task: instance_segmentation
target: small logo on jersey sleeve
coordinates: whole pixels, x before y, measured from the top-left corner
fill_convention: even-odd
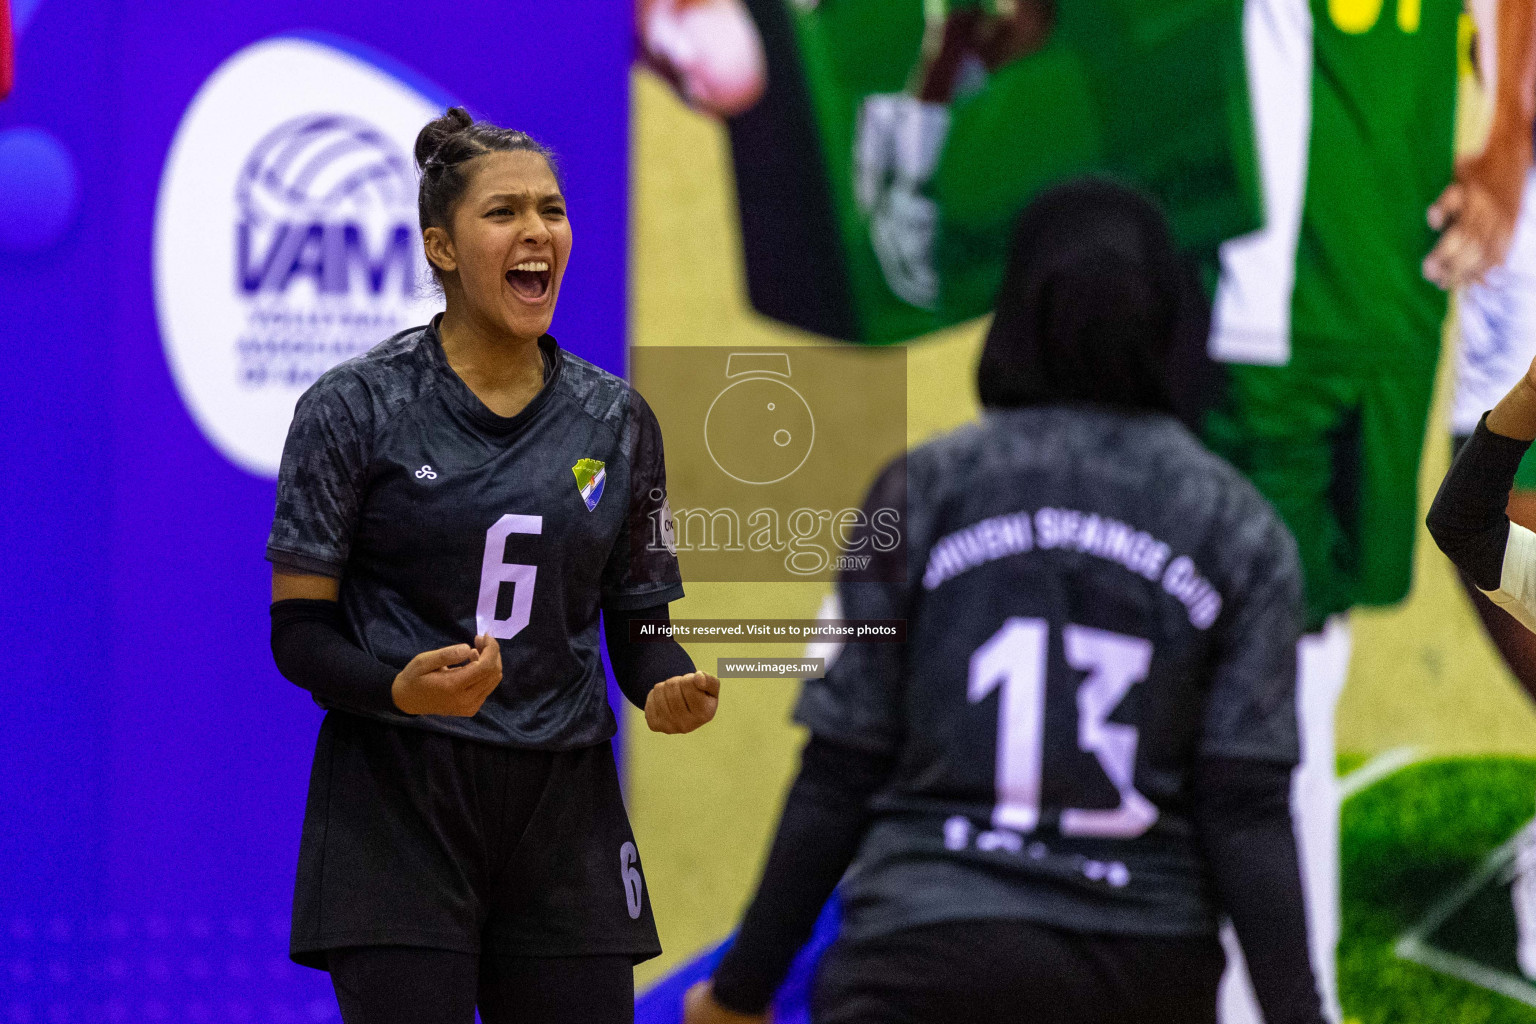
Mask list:
[[[572,467],[579,491],[589,511],[594,510],[602,496],[606,479],[605,463],[596,459],[585,458],[580,460]]]

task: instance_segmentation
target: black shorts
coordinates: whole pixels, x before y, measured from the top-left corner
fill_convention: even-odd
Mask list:
[[[327,714],[317,741],[298,864],[290,953],[295,962],[325,970],[328,950],[352,946],[400,945],[509,956],[629,955],[636,963],[660,954],[660,946],[609,744],[562,752],[519,750],[376,722],[334,711]]]
[[[858,942],[838,940],[823,959],[812,996],[811,1017],[815,1024],[950,1024],[961,1021],[1003,1021],[1048,1024],[1215,1024],[1218,985],[1226,960],[1216,937],[1154,938],[1075,933],[1020,921],[956,921],[917,927]]]

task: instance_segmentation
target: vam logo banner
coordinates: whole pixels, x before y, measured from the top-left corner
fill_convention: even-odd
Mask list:
[[[238,467],[274,478],[296,399],[320,374],[400,330],[424,323],[440,308],[421,250],[417,220],[417,178],[410,154],[419,128],[449,105],[449,98],[405,69],[339,39],[284,36],[258,42],[230,56],[203,85],[183,117],[166,162],[157,205],[154,258],[157,313],[167,358],[184,402],[210,442]]]

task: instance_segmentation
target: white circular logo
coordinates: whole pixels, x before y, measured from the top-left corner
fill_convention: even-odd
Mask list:
[[[227,59],[204,84],[184,115],[167,158],[157,205],[154,254],[157,311],[166,354],[183,400],[210,442],[235,464],[260,475],[275,477],[296,398],[322,373],[400,330],[425,322],[440,308],[421,252],[416,210],[417,178],[409,155],[418,129],[446,106],[444,98],[430,98],[366,59],[319,40],[280,36],[251,45]]]

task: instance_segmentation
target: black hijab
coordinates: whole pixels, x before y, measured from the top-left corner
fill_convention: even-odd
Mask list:
[[[1160,208],[1140,192],[1106,179],[1088,178],[1051,188],[1032,201],[1017,223],[993,321],[977,371],[982,405],[1000,407],[1081,402],[1172,414],[1195,427],[1214,384],[1214,366],[1206,356],[1210,306],[1189,261],[1176,248]]]

